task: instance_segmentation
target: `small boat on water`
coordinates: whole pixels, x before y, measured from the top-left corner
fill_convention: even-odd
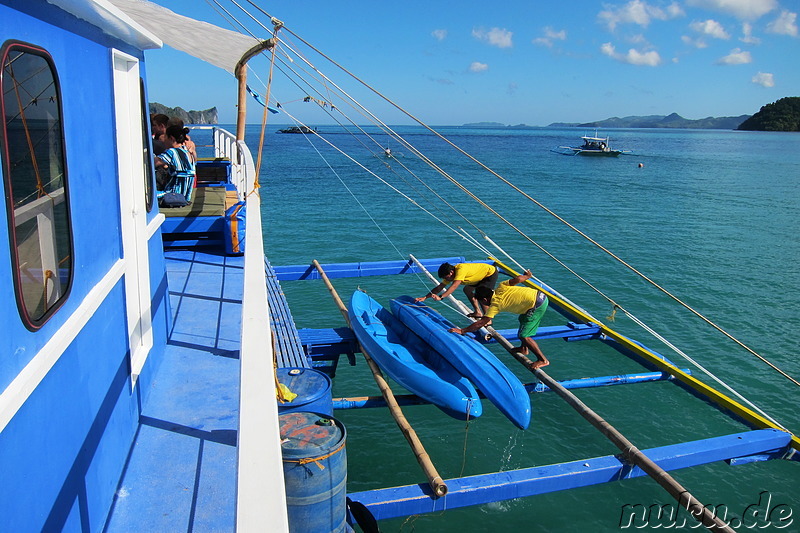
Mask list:
[[[612,149],[609,142],[609,137],[599,137],[595,132],[595,136],[581,136],[583,143],[580,147],[559,146],[555,152],[565,155],[605,156],[616,157],[624,153],[628,153],[631,151]]]
[[[458,371],[473,382],[490,401],[519,428],[525,429],[530,425],[531,409],[530,397],[521,382],[495,355],[473,338],[450,333],[449,329],[456,326],[434,310],[408,296],[401,296],[391,301],[391,309],[393,314],[450,362]]]
[[[302,125],[300,126],[294,126],[278,130],[277,133],[302,134],[312,134],[316,132],[317,128],[311,128],[307,126]]]
[[[443,410],[447,414],[461,420],[477,418],[482,414],[482,404],[474,386],[444,358],[371,297],[362,291],[355,291],[351,297],[349,309],[350,326],[359,342],[378,366],[400,385]]]

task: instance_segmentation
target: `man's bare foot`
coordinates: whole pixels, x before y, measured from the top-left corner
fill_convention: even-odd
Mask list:
[[[472,318],[478,319],[483,317],[483,315],[481,313],[477,312],[473,312],[466,315],[467,317]]]
[[[535,369],[541,368],[549,365],[549,360],[537,360],[537,361],[533,363],[532,368]]]
[[[521,355],[526,356],[529,354],[529,350],[526,346],[522,346],[520,347],[516,347],[512,349],[512,353],[515,353]]]

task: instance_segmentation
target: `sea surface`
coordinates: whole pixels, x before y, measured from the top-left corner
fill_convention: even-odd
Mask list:
[[[457,256],[483,261],[485,253],[447,227],[466,229],[494,254],[506,254],[591,314],[653,348],[707,382],[713,381],[619,311],[610,323],[611,299],[793,432],[800,432],[800,388],[623,266],[586,237],[604,247],[796,379],[800,379],[797,334],[800,327],[800,134],[696,130],[606,130],[612,147],[632,151],[615,159],[565,156],[550,151],[596,133],[579,129],[499,129],[435,128],[447,138],[525,193],[529,199],[420,126],[400,126],[394,130],[451,177],[446,179],[422,162],[408,147],[376,129],[349,132],[338,126],[319,126],[322,138],[274,133],[278,126],[268,127],[260,172],[266,252],[272,265],[370,261]],[[467,423],[449,418],[432,405],[403,409],[442,477],[446,478],[531,467],[615,454],[619,451],[552,392],[531,395],[533,417],[530,428],[522,432],[486,401],[483,416]],[[618,531],[626,522],[625,506],[676,505],[654,481],[643,478],[381,522],[382,531],[458,532],[507,531]],[[748,428],[673,384],[659,382],[579,390],[576,395],[643,449],[744,431]],[[800,462],[772,461],[733,466],[718,463],[672,473],[702,503],[715,506],[739,530],[800,531]],[[386,409],[336,411],[347,428],[348,492],[426,482],[407,443]],[[546,371],[558,380],[641,372],[641,365],[598,343],[548,340],[539,343],[552,362]],[[282,283],[299,328],[341,327],[345,323],[321,280]],[[345,301],[359,287],[387,307],[390,299],[403,294],[422,296],[432,284],[417,275],[337,279],[334,286]],[[334,396],[379,395],[365,362],[350,367],[343,357],[334,382]],[[683,514],[675,519],[649,523],[681,532],[699,528]],[[537,380],[503,351],[493,350],[525,383]],[[753,522],[755,505],[774,511],[770,521]],[[260,141],[258,127],[249,128],[246,139],[254,154]],[[432,304],[454,322],[465,323],[441,303]],[[515,316],[495,320],[498,328],[515,328]],[[563,317],[548,311],[544,325],[564,324]],[[382,157],[380,148],[389,146],[396,157]],[[502,249],[492,248],[481,231]]]

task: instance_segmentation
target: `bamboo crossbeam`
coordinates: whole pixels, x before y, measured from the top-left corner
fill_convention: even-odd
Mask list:
[[[428,483],[436,496],[441,497],[447,493],[447,486],[437,471],[415,431],[405,417],[392,391],[378,367],[369,355],[359,343],[359,348],[372,372],[373,376],[394,419],[410,446],[420,466],[428,479]],[[312,264],[316,268],[349,327],[350,321],[347,308],[317,260],[313,260]]]
[[[558,295],[527,280],[524,284],[544,291],[552,303],[560,307],[577,319],[597,324],[601,329],[602,333],[664,372],[668,373],[709,401],[743,419],[757,428],[788,431],[763,416],[659,357],[649,350],[613,330],[585,312],[571,304]],[[512,276],[517,275],[515,271],[495,258],[491,258],[504,270]],[[791,445],[794,450],[800,450],[800,437],[792,434]]]
[[[409,253],[409,257],[422,272],[433,282],[438,284],[439,280],[433,276],[417,258]],[[464,303],[459,300],[452,294],[447,297],[450,302],[454,304],[458,310],[462,312],[466,316],[471,312]],[[480,328],[475,335],[479,335],[486,339],[490,338],[490,334],[486,328]]]
[[[678,482],[667,472],[650,459],[634,445],[620,432],[585,404],[576,396],[540,368],[533,368],[534,362],[527,357],[513,350],[514,346],[491,327],[487,327],[491,335],[516,359],[536,375],[539,380],[562,398],[585,419],[589,422],[616,446],[621,450],[624,461],[637,466],[669,493],[680,505],[707,528],[728,533],[734,533],[732,529],[694,497]]]

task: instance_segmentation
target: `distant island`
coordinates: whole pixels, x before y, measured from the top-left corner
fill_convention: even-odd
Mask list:
[[[551,123],[546,127],[555,128],[573,127],[580,128],[671,128],[694,129],[716,129],[762,131],[776,131],[793,132],[800,131],[800,97],[786,97],[762,107],[756,114],[731,117],[709,117],[696,120],[686,119],[675,113],[667,115],[630,116],[621,118],[615,117],[593,122],[579,123],[557,122]],[[507,125],[497,122],[476,122],[463,124],[463,127],[478,128],[496,128],[523,129],[536,127],[523,124]]]
[[[596,128],[671,128],[694,129],[736,129],[751,115],[743,115],[735,117],[710,117],[694,120],[682,118],[677,112],[666,116],[660,115],[617,117],[613,117],[600,121],[584,123],[553,123],[548,127],[573,127]]]
[[[672,128],[695,129],[727,129],[732,130],[736,129],[751,116],[745,115],[734,117],[711,117],[695,120],[686,119],[675,113],[668,115],[630,116],[626,117],[612,117],[604,120],[582,123],[555,122],[546,126],[552,128],[576,127],[583,128]],[[521,124],[508,126],[497,122],[476,122],[462,125],[466,127],[477,128],[514,128],[521,129],[534,127]]]
[[[757,113],[740,124],[738,130],[763,131],[774,131],[795,132],[800,131],[800,97],[786,97],[775,102],[764,106]]]
[[[203,111],[186,111],[180,107],[171,108],[158,103],[149,103],[149,113],[163,114],[172,117],[177,117],[184,121],[185,124],[218,124],[218,112],[216,106]]]

